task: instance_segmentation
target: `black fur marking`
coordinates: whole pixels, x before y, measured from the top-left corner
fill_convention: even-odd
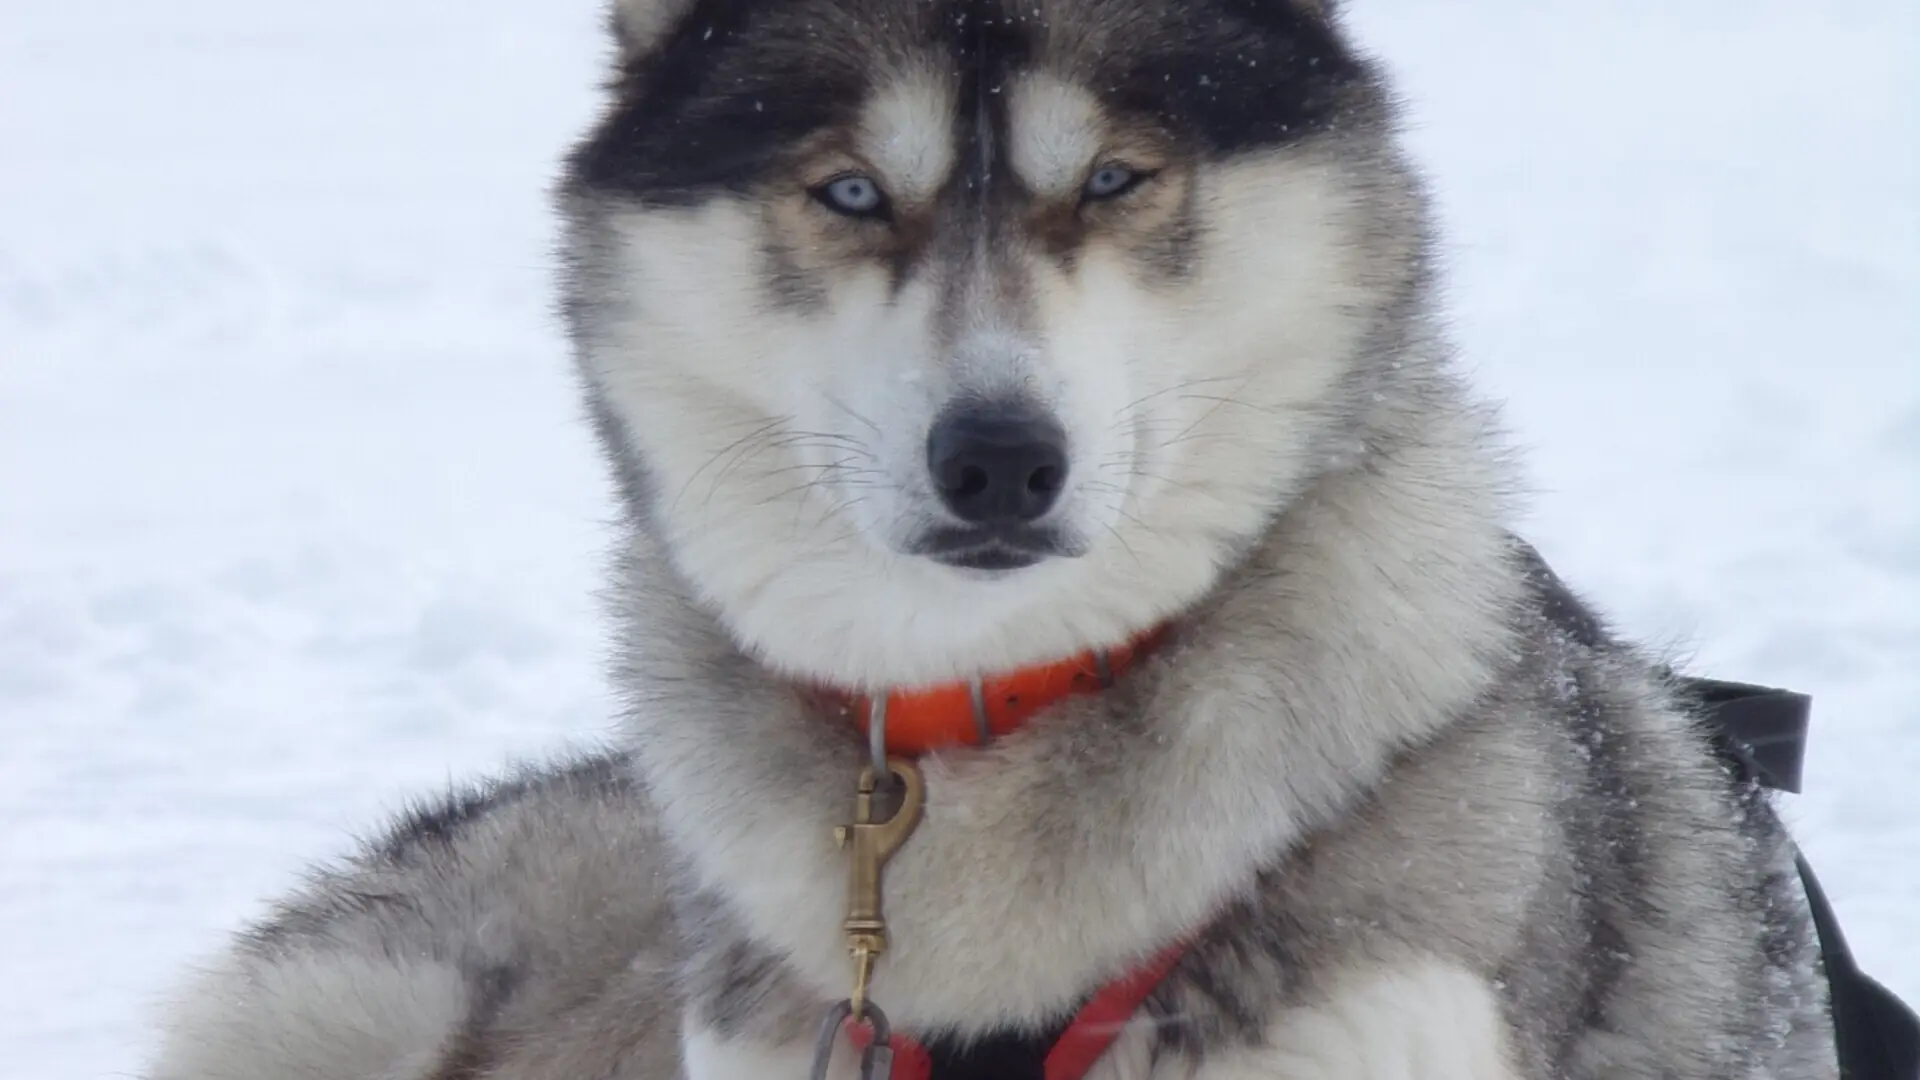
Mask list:
[[[1761,938],[1763,955],[1769,967],[1789,971],[1802,957],[1805,941],[1809,931],[1809,919],[1804,903],[1797,898],[1800,888],[1798,876],[1789,870],[1767,875],[1757,888],[1758,906],[1762,909]]]
[[[1197,190],[1190,187],[1176,217],[1157,233],[1141,253],[1150,267],[1166,284],[1177,284],[1191,275],[1196,263],[1200,237],[1199,213],[1197,205]]]
[[[423,1080],[479,1080],[495,1062],[501,1048],[488,1035],[513,993],[519,981],[518,972],[501,965],[494,965],[470,973],[467,981],[472,996],[469,1011],[459,1030],[454,1034],[436,1067]]]
[[[711,196],[749,191],[795,142],[821,129],[849,123],[890,60],[917,53],[946,58],[960,82],[955,134],[967,157],[955,177],[958,198],[975,206],[1004,192],[1005,87],[1013,74],[1046,62],[1048,27],[1030,6],[998,0],[940,0],[934,5],[701,0],[654,49],[626,58],[614,83],[615,104],[568,161],[571,185],[635,197],[653,206],[691,205]],[[1220,156],[1286,144],[1333,127],[1342,110],[1374,99],[1354,92],[1373,80],[1326,19],[1292,2],[1241,0],[1149,5],[1133,0],[1087,0],[1086,21],[1129,24],[1134,48],[1101,49],[1086,82],[1119,110],[1198,143],[1192,148]]]
[[[751,940],[722,896],[684,886],[673,899],[684,947],[677,983],[692,1011],[695,1022],[730,1040],[759,1040],[771,1043],[812,1039],[823,1005],[810,990],[800,987],[783,958]]]
[[[568,788],[576,790],[618,792],[630,786],[623,758],[589,758],[557,772],[528,770],[515,777],[480,786],[457,789],[432,802],[417,804],[404,812],[399,822],[353,861],[359,867],[381,864],[409,865],[451,849],[466,830],[501,807],[507,806],[539,789]],[[241,948],[266,956],[303,943],[330,938],[336,925],[389,908],[418,909],[415,899],[403,892],[368,889],[352,883],[362,879],[356,872],[320,871],[314,879],[329,884],[311,895],[283,902],[265,920],[241,934]]]
[[[1620,720],[1620,709],[1603,694],[1589,660],[1582,656],[1566,663],[1570,686],[1564,711],[1570,721],[1567,732],[1585,766],[1591,803],[1585,819],[1600,824],[1599,837],[1606,845],[1588,865],[1615,867],[1631,886],[1626,895],[1644,898],[1649,890],[1649,849],[1631,808],[1648,793],[1637,788],[1630,760],[1630,737]],[[1541,613],[1581,653],[1607,653],[1615,648],[1613,636],[1603,620],[1548,569],[1536,553],[1527,547],[1519,553]],[[1633,915],[1657,924],[1661,914],[1642,905]]]
[[[1101,66],[1094,85],[1112,87],[1109,100],[1121,110],[1151,119],[1169,132],[1200,139],[1203,149],[1217,157],[1290,144],[1333,127],[1341,112],[1354,103],[1353,90],[1371,78],[1364,65],[1345,48],[1329,24],[1292,4],[1261,0],[1219,0],[1209,4],[1166,5],[1156,9],[1165,21],[1153,30],[1157,47],[1119,54]]]
[[[1617,926],[1603,918],[1600,909],[1591,897],[1586,897],[1582,905],[1588,936],[1584,953],[1585,986],[1575,1013],[1575,1018],[1553,1059],[1557,1069],[1566,1067],[1581,1038],[1591,1031],[1606,1029],[1606,1005],[1626,971],[1630,958],[1625,939]]]
[[[280,902],[267,920],[242,932],[239,938],[241,948],[256,955],[273,955],[302,943],[330,939],[335,923],[378,914],[382,908],[406,909],[418,914],[420,909],[414,898],[402,892],[379,891],[342,885],[327,891],[319,902]]]
[[[654,485],[639,458],[625,425],[606,400],[605,396],[590,379],[582,378],[581,383],[586,412],[612,471],[621,505],[631,513],[636,513],[650,504]]]
[[[1593,673],[1581,665],[1572,670],[1573,693],[1570,713],[1571,735],[1585,760],[1591,801],[1587,819],[1597,825],[1608,849],[1595,853],[1600,860],[1593,865],[1615,867],[1629,885],[1628,897],[1646,897],[1650,888],[1649,866],[1650,852],[1640,823],[1632,810],[1646,796],[1627,758],[1633,751],[1630,734],[1621,726],[1619,710],[1593,686]],[[1642,904],[1634,916],[1658,924],[1661,914]]]
[[[718,192],[741,192],[764,173],[792,143],[819,129],[850,120],[868,85],[855,50],[821,46],[849,28],[809,17],[809,9],[789,10],[748,0],[706,0],[681,22],[653,54],[627,63],[617,84],[617,104],[588,140],[574,152],[568,169],[575,183],[598,190],[624,193],[656,206],[692,205]]]
[[[1298,974],[1304,967],[1295,944],[1308,936],[1272,897],[1284,889],[1279,872],[1260,873],[1252,891],[1257,900],[1236,903],[1211,922],[1144,1005],[1154,1022],[1153,1057],[1174,1056],[1198,1063],[1209,1047],[1259,1045],[1278,994],[1283,999],[1298,990]]]
[[[689,972],[692,977],[692,999],[697,1003],[700,1020],[720,1035],[731,1038],[743,1034],[743,1023],[762,1011],[771,989],[784,977],[780,958],[768,951],[742,940],[729,943],[709,962]]]
[[[808,275],[800,265],[793,251],[786,247],[775,243],[769,243],[762,250],[762,276],[768,297],[776,308],[788,310],[803,310],[818,307],[825,302],[827,291],[821,283]]]
[[[990,0],[975,2],[952,2],[940,23],[946,36],[942,42],[960,74],[954,136],[962,155],[952,187],[957,210],[976,210],[1015,189],[1010,172],[1000,166],[1006,160],[1009,123],[1006,87],[1017,73],[1033,65],[1036,25],[1019,14],[1013,14]]]
[[[598,758],[584,761],[556,774],[534,772],[481,787],[451,791],[437,802],[418,804],[408,809],[377,850],[379,857],[396,862],[409,860],[422,848],[446,848],[452,846],[464,830],[493,811],[514,802],[543,787],[561,787],[577,790],[620,791],[628,785],[628,778],[617,759]]]

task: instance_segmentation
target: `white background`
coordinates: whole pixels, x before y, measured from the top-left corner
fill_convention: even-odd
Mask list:
[[[594,589],[608,537],[609,492],[574,402],[550,293],[545,185],[566,142],[590,118],[603,50],[589,0],[6,2],[0,29],[0,1074],[24,1079],[130,1075],[147,1046],[142,1012],[158,991],[316,858],[335,854],[409,797],[522,756],[598,739],[610,723]],[[1457,334],[1483,389],[1507,400],[1540,494],[1529,532],[1564,573],[1637,635],[1690,648],[1701,670],[1813,692],[1817,715],[1806,794],[1790,810],[1865,965],[1920,1001],[1920,5],[1907,0],[1607,0],[1352,0],[1354,28],[1401,79],[1417,154],[1432,170],[1445,219]]]

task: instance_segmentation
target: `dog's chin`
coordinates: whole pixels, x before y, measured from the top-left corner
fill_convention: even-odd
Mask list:
[[[923,532],[907,546],[907,553],[922,557],[976,580],[995,580],[1016,574],[1053,559],[1076,558],[1085,553],[1085,545],[1076,542],[1057,528],[1020,526],[1008,528],[941,527]]]
[[[936,563],[982,580],[994,580],[1037,565],[1052,557],[994,544],[953,553],[930,556]]]

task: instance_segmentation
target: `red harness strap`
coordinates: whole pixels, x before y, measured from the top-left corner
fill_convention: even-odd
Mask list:
[[[1076,1015],[1045,1059],[1044,1080],[1080,1080],[1089,1072],[1120,1034],[1129,1020],[1166,976],[1186,950],[1183,944],[1168,949],[1134,972],[1101,988]]]
[[[1083,1080],[1122,1032],[1126,1025],[1185,952],[1185,943],[1170,947],[1134,971],[1101,987],[1080,1009],[1045,1055],[1041,1074],[1044,1080]],[[945,1080],[935,1075],[932,1057],[922,1045],[905,1035],[896,1033],[889,1039],[895,1053],[891,1080]],[[856,1050],[864,1050],[871,1039],[871,1028],[850,1022],[846,1031]]]

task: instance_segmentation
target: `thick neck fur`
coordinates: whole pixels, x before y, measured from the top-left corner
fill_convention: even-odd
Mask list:
[[[1462,391],[1446,372],[1412,364],[1377,397],[1364,452],[1296,497],[1236,567],[1181,621],[1171,642],[1106,694],[1064,702],[990,748],[941,754],[923,761],[929,797],[922,825],[888,867],[885,888],[892,940],[874,989],[899,1024],[964,1028],[1036,1020],[1205,921],[1297,840],[1342,812],[1375,783],[1395,753],[1463,715],[1510,658],[1510,609],[1521,591],[1503,528],[1510,482],[1486,413],[1457,403]],[[626,560],[628,743],[699,891],[729,898],[740,929],[760,947],[785,958],[798,985],[825,1001],[844,996],[849,967],[840,933],[846,877],[831,829],[847,819],[863,751],[854,732],[807,711],[793,687],[744,655],[693,601],[661,550],[641,532]]]

